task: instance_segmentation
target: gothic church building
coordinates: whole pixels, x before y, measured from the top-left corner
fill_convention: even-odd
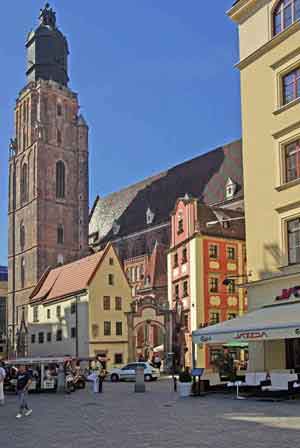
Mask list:
[[[9,290],[8,326],[13,348],[18,344],[16,334],[22,320],[26,320],[26,306],[29,296],[37,282],[49,266],[55,266],[80,258],[88,253],[88,127],[84,119],[79,113],[78,97],[68,86],[68,42],[57,26],[55,12],[47,5],[40,12],[40,23],[36,30],[29,33],[26,43],[27,57],[26,85],[21,91],[16,101],[15,112],[15,137],[11,140],[9,164],[9,203],[8,207],[9,225]]]

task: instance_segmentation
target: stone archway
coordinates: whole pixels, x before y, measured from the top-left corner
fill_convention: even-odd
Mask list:
[[[171,351],[171,343],[172,339],[171,330],[172,326],[171,311],[160,305],[157,302],[153,297],[147,296],[136,300],[132,305],[132,311],[128,313],[129,345],[129,360],[132,361],[136,360],[141,353],[148,358],[153,352],[154,347],[159,346],[163,346],[163,352],[165,354]]]

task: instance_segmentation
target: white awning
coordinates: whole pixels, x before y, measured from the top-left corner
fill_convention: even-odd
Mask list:
[[[279,339],[284,339],[300,337],[300,300],[294,303],[267,306],[249,313],[241,317],[230,320],[211,326],[199,329],[193,332],[193,342],[196,344],[209,343],[207,344],[228,342],[235,341],[253,341]]]

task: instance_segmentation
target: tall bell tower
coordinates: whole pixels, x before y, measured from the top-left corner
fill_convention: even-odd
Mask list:
[[[78,97],[68,86],[68,44],[66,38],[56,26],[56,13],[47,4],[40,12],[40,23],[36,30],[29,33],[26,44],[27,52],[27,84],[21,91],[16,101],[15,112],[15,135],[10,144],[9,171],[9,203],[8,207],[9,225],[9,291],[8,322],[12,346],[17,347],[17,333],[22,320],[26,319],[26,306],[29,296],[41,275],[48,268],[80,258],[88,253],[88,126],[79,111]]]

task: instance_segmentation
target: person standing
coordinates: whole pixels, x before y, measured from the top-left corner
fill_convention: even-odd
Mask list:
[[[98,392],[101,393],[103,392],[103,384],[106,374],[106,370],[105,372],[104,368],[101,368],[100,373],[99,371],[98,386]]]
[[[28,392],[29,387],[32,381],[32,379],[30,374],[23,364],[19,368],[17,376],[17,393],[19,400],[19,411],[17,415],[16,414],[16,418],[20,419],[23,415],[27,416],[31,415],[32,411],[29,407],[27,398]]]
[[[4,363],[2,362],[0,362],[0,405],[4,405],[4,381],[6,376],[6,372],[4,368]]]

